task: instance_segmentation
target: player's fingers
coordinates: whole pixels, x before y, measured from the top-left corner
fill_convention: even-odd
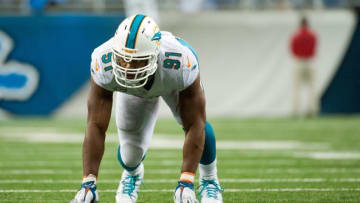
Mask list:
[[[182,203],[195,203],[198,202],[194,199],[190,197],[183,197],[182,199]]]
[[[95,192],[93,192],[90,190],[89,190],[84,194],[86,195],[85,198],[85,203],[92,203],[95,198]]]
[[[85,191],[85,190],[83,187],[78,193],[76,196],[77,203],[81,203],[85,202],[82,200],[86,199],[84,198],[86,194]]]
[[[194,200],[190,199],[186,199],[182,202],[187,203],[196,203]]]

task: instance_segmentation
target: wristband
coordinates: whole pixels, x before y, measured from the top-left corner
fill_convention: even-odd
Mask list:
[[[195,174],[190,172],[182,172],[181,176],[179,181],[183,182],[194,183]]]
[[[87,175],[89,176],[83,176],[83,180],[82,183],[89,182],[90,181],[94,181],[94,184],[96,184],[96,181],[97,177],[95,175],[91,174]]]

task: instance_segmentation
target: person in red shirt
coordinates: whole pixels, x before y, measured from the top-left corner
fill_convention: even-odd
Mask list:
[[[304,16],[301,20],[300,25],[298,29],[294,34],[291,39],[291,51],[296,63],[294,74],[293,110],[293,114],[296,116],[300,115],[300,95],[301,91],[304,86],[308,86],[308,90],[309,89],[307,98],[309,99],[308,105],[306,109],[306,115],[315,115],[318,110],[318,101],[314,82],[315,78],[314,69],[312,65],[316,52],[317,41],[317,37],[314,31],[311,30],[307,20]]]

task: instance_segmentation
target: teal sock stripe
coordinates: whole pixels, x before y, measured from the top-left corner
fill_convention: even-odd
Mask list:
[[[120,164],[125,170],[130,171],[134,171],[141,163],[145,158],[146,156],[145,154],[139,164],[134,167],[130,167],[126,166],[122,160],[120,151],[120,147],[119,145],[118,150],[117,157]]]
[[[201,164],[208,165],[212,163],[215,160],[216,156],[216,140],[215,135],[213,129],[211,125],[208,121],[206,121],[205,132],[205,143],[203,153],[200,162]]]
[[[129,34],[128,35],[126,43],[126,48],[134,49],[135,48],[136,38],[141,24],[145,17],[144,15],[140,14],[139,14],[135,16],[131,25]]]

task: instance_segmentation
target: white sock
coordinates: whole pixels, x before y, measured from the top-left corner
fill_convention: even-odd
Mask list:
[[[199,168],[200,178],[207,179],[217,179],[217,175],[216,158],[212,163],[207,165],[199,164]]]
[[[143,169],[144,171],[144,167],[142,162],[136,169],[132,171],[127,171],[126,169],[126,171],[129,175],[134,176],[140,174]]]

